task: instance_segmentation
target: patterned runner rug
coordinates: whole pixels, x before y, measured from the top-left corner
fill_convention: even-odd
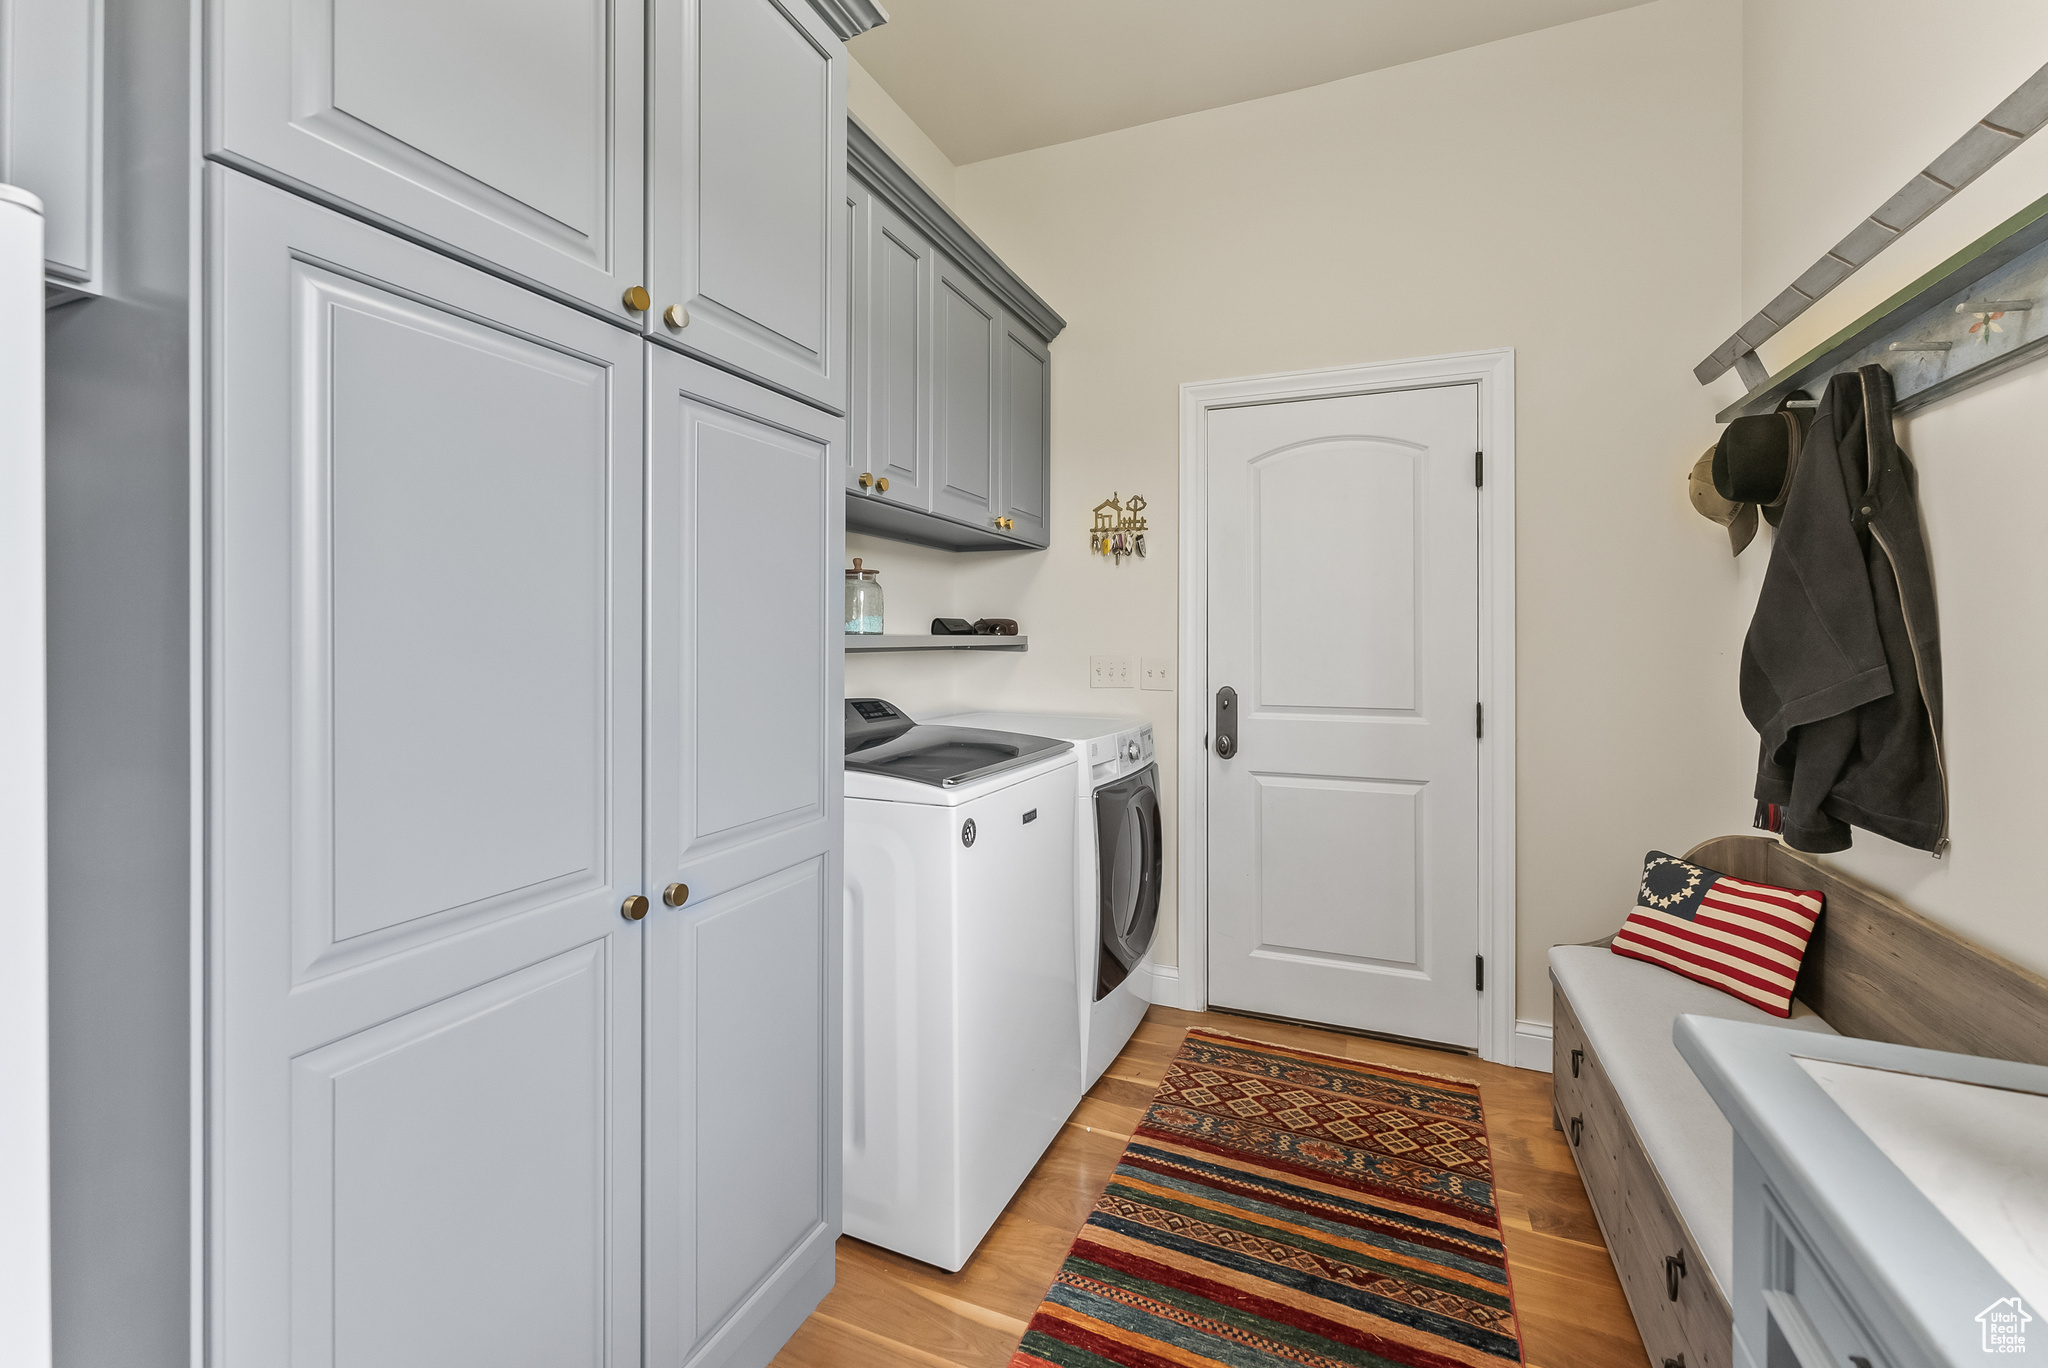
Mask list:
[[[1410,1368],[1522,1364],[1478,1085],[1383,1067],[1198,1030],[1189,1032],[1160,1089],[1011,1361],[1011,1368],[1162,1368],[1399,1365]]]

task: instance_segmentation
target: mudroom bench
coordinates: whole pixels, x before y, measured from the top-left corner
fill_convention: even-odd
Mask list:
[[[1770,837],[1738,835],[1708,840],[1683,858],[1742,879],[1825,893],[1826,908],[1808,949],[1790,1020],[1771,1016],[1712,988],[1595,944],[1552,948],[1554,1121],[1566,1136],[1653,1368],[1732,1368],[1732,1130],[1672,1042],[1672,1024],[1682,1013],[1759,1023],[2048,1065],[2048,983]]]

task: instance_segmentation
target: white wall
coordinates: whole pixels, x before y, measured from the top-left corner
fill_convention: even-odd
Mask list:
[[[1090,653],[1169,654],[1175,649],[1178,389],[1185,382],[1502,346],[1517,348],[1519,385],[1520,1016],[1548,1019],[1547,946],[1611,932],[1627,907],[1643,852],[1747,827],[1753,740],[1735,702],[1736,572],[1723,535],[1688,509],[1682,474],[1715,433],[1711,415],[1726,396],[1698,388],[1688,368],[1740,319],[1740,12],[1735,0],[1660,0],[1650,5],[1328,85],[958,168],[955,201],[967,222],[1071,323],[1054,347],[1053,547],[1048,553],[948,556],[852,537],[849,550],[882,565],[891,622],[909,628],[936,611],[1017,617],[1033,640],[1027,656],[850,661],[847,688],[881,693],[913,709],[958,703],[1140,713],[1157,727],[1172,802],[1173,695],[1087,688]],[[1152,558],[1116,568],[1087,553],[1088,510],[1113,491],[1151,500]],[[1161,952],[1175,955],[1171,917]]]
[[[1953,846],[1942,862],[1863,832],[1834,862],[2027,967],[2048,973],[2048,932],[2034,860],[2047,810],[2038,759],[2048,753],[2048,714],[2039,701],[2048,670],[2048,574],[2039,511],[2048,504],[2048,464],[2042,461],[2042,413],[2048,411],[2048,370],[2038,362],[1901,420],[1899,435],[1916,464],[1941,616]],[[2048,59],[2048,8],[2033,0],[1972,0],[1971,4],[1930,6],[1915,0],[1746,0],[1742,314],[1752,313]],[[2048,189],[2048,135],[2039,135],[1966,189],[1761,350],[1767,364],[1782,365]],[[1765,560],[1745,556],[1744,625]]]
[[[909,171],[942,202],[952,205],[956,189],[956,166],[860,64],[856,55],[848,64],[848,110]]]

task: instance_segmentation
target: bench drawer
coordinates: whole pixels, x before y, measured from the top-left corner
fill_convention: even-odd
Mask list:
[[[1554,1101],[1569,1141],[1575,1116],[1579,1121],[1574,1156],[1652,1367],[1731,1368],[1732,1316],[1727,1303],[1643,1153],[1633,1127],[1562,991],[1553,989]],[[1684,1274],[1665,1261],[1674,1256],[1684,1259]],[[1579,1051],[1577,1077],[1572,1072],[1572,1051]],[[1669,1294],[1674,1282],[1680,1295],[1674,1301]]]

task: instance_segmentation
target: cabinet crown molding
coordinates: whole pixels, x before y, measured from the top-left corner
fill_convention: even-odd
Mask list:
[[[886,150],[857,120],[849,116],[847,145],[849,166],[876,196],[930,238],[1000,302],[1035,330],[1049,344],[1066,327],[1066,321],[1032,290]]]
[[[874,0],[811,0],[812,5],[842,40],[848,40],[888,22],[890,17],[885,8]]]

